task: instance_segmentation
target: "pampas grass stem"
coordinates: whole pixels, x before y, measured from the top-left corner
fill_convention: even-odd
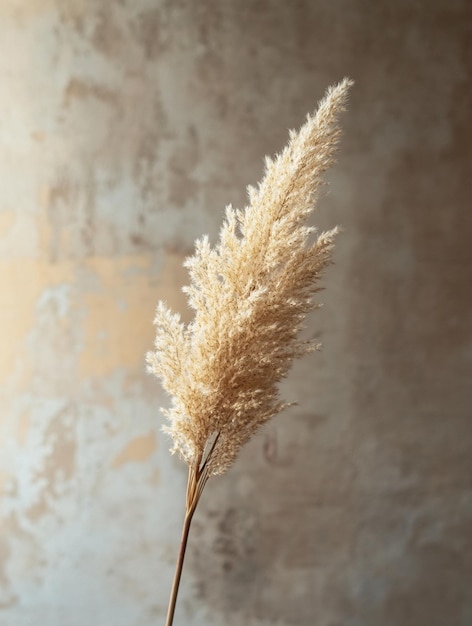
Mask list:
[[[148,369],[160,379],[164,388],[172,397],[171,408],[165,412],[169,424],[163,428],[173,440],[172,452],[177,452],[189,466],[185,517],[179,554],[169,605],[166,626],[172,626],[191,522],[204,488],[210,477],[225,472],[235,460],[241,448],[262,425],[290,404],[279,400],[278,384],[287,374],[293,360],[316,349],[316,343],[299,338],[307,314],[318,306],[313,297],[320,290],[319,277],[330,262],[336,228],[319,234],[310,242],[316,230],[307,224],[323,183],[323,174],[334,161],[340,137],[338,118],[345,105],[352,81],[345,79],[329,89],[315,112],[298,131],[290,131],[289,145],[274,159],[266,158],[266,174],[258,187],[248,187],[249,205],[242,211],[228,207],[218,244],[212,249],[206,236],[196,242],[195,254],[184,262],[192,280],[184,290],[195,313],[193,321],[187,326],[161,302],[157,306],[155,350],[147,355]]]

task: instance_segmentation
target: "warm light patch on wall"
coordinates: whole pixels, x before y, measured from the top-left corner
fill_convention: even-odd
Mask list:
[[[16,212],[12,211],[0,211],[0,235],[2,239],[6,236],[14,224],[16,220]]]
[[[184,312],[186,305],[186,301],[180,287],[186,282],[187,273],[182,266],[183,256],[172,253],[167,255],[161,271],[154,278],[150,256],[113,258],[90,258],[85,261],[85,266],[94,273],[98,280],[98,288],[83,295],[81,303],[85,310],[83,347],[79,360],[79,372],[82,378],[106,376],[114,370],[120,368],[131,370],[145,367],[143,356],[153,341],[154,331],[152,323],[155,307],[156,299],[162,299]]]
[[[79,358],[78,370],[82,378],[106,376],[118,368],[133,369],[144,365],[143,355],[152,336],[151,319],[153,311],[155,290],[150,283],[149,270],[150,258],[96,258],[87,259],[85,265],[97,276],[98,282],[96,290],[85,293],[81,299],[81,304],[85,309],[82,352]]]
[[[35,324],[35,307],[41,295],[49,288],[66,283],[71,283],[73,278],[73,269],[71,263],[51,264],[32,259],[14,259],[10,260],[0,260],[0,325],[2,329],[3,339],[0,357],[0,384],[6,383],[15,366],[17,359],[23,370],[26,366],[25,359],[25,339]]]
[[[172,309],[179,312],[183,322],[187,323],[193,318],[193,312],[188,306],[186,297],[182,291],[182,286],[189,284],[189,276],[186,268],[182,267],[186,256],[173,252],[166,252],[163,267],[159,275],[155,293],[157,299],[164,301]]]
[[[157,447],[157,441],[155,433],[151,433],[132,439],[119,454],[115,458],[112,463],[112,468],[118,468],[128,463],[140,463],[146,461],[155,451]]]
[[[22,258],[36,258],[40,257],[39,248],[39,243],[40,239],[37,225],[38,219],[34,213],[26,211],[22,213],[12,210],[0,211],[0,258],[6,258],[10,260]]]

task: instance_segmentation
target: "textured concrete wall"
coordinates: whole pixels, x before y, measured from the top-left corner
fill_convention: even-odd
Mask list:
[[[331,1],[231,0],[14,1],[0,3],[0,483],[0,626],[149,626],[162,623],[179,539],[186,468],[168,454],[157,408],[165,400],[157,382],[144,375],[143,353],[153,345],[152,311],[159,297],[186,313],[179,289],[187,278],[180,265],[200,233],[216,234],[225,203],[244,204],[246,185],[261,176],[263,155],[283,146],[287,128],[299,125],[328,85],[347,74],[356,79],[340,161],[318,219],[321,226],[343,224],[334,267],[326,276],[325,308],[313,318],[311,332],[322,337],[325,349],[297,366],[282,390],[300,405],[276,419],[249,445],[231,473],[210,483],[195,520],[176,623],[198,626],[470,626],[472,622],[472,213],[470,209],[472,13],[468,0]]]

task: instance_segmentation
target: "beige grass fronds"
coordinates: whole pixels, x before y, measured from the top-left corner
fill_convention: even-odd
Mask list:
[[[208,476],[224,472],[234,460],[240,449],[261,425],[287,405],[279,399],[277,384],[285,377],[294,358],[301,356],[314,348],[313,343],[298,339],[305,315],[315,307],[313,296],[318,290],[318,279],[329,262],[336,229],[321,233],[311,245],[308,240],[315,230],[306,225],[322,184],[322,175],[333,162],[340,135],[337,116],[344,109],[351,80],[346,79],[329,90],[314,114],[309,116],[299,132],[291,131],[289,144],[275,159],[267,158],[265,175],[258,187],[248,187],[249,205],[241,212],[228,205],[218,244],[212,248],[206,235],[196,242],[195,254],[186,260],[191,282],[184,290],[195,313],[193,321],[186,327],[161,301],[157,308],[155,350],[147,355],[149,370],[156,375],[172,398],[171,408],[165,412],[169,422],[165,429],[173,439],[173,451],[177,451],[189,465],[197,468],[201,465],[210,441],[218,436],[204,467]]]

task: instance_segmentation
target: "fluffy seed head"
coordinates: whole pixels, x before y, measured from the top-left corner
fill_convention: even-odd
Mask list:
[[[206,236],[197,241],[194,255],[184,262],[190,274],[190,285],[183,288],[194,311],[194,320],[186,326],[160,301],[155,318],[156,331],[155,350],[147,354],[148,370],[156,375],[172,398],[171,408],[165,412],[169,424],[164,428],[173,439],[173,451],[178,451],[191,468],[198,469],[204,462],[207,475],[223,473],[234,460],[240,449],[260,426],[288,405],[279,399],[278,384],[287,374],[292,361],[315,348],[313,342],[302,340],[299,335],[305,317],[316,305],[313,300],[321,273],[329,263],[336,229],[321,233],[311,242],[314,229],[306,225],[322,183],[322,175],[333,162],[340,135],[337,116],[344,109],[351,80],[345,80],[330,88],[316,110],[298,132],[291,131],[288,146],[274,159],[266,158],[265,176],[258,186],[248,188],[249,204],[242,212],[228,206],[218,242],[212,249]]]

